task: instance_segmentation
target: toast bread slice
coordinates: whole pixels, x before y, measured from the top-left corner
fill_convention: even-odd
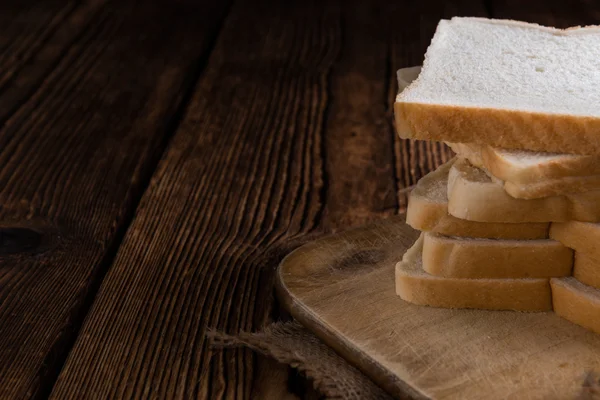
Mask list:
[[[552,298],[554,312],[561,317],[597,333],[600,333],[600,290],[583,284],[573,277],[565,278],[551,278]]]
[[[556,241],[547,239],[537,240],[507,240],[449,237],[432,233],[424,233],[422,262],[424,271],[432,275],[452,278],[489,279],[542,278],[570,276],[573,264],[573,251]]]
[[[518,21],[455,17],[450,20],[441,20],[427,51],[421,72],[416,80],[397,96],[394,108],[397,133],[403,138],[485,144],[502,148],[589,155],[600,155],[600,110],[597,106],[600,102],[600,75],[596,73],[600,50],[597,43],[600,38],[600,27],[579,27],[563,30]]]
[[[600,190],[595,190],[573,194],[532,199],[517,199],[511,196],[504,190],[503,186],[495,182],[482,170],[473,166],[464,159],[458,159],[451,167],[448,178],[448,213],[458,218],[482,222],[509,222],[513,223],[534,222],[564,222],[569,221],[600,222]]]
[[[543,239],[548,238],[549,223],[487,223],[471,221],[457,218],[448,213],[448,174],[455,160],[453,159],[421,178],[415,187],[410,193],[406,217],[407,224],[418,230],[438,233],[449,236],[472,237],[504,239]]]
[[[535,311],[548,311],[552,309],[550,286],[548,279],[535,278],[525,279],[463,279],[438,277],[427,274],[423,269],[422,262],[423,239],[421,236],[411,248],[407,250],[401,262],[397,263],[395,271],[396,287],[396,293],[405,301],[419,305],[447,308],[468,308],[498,310]]]
[[[585,253],[575,252],[575,258],[573,270],[573,277],[584,284],[600,290],[600,261],[592,256]]]
[[[559,153],[552,153],[523,150],[505,149],[472,143],[445,143],[462,158],[467,158],[471,164],[488,171],[494,176],[501,180],[515,184],[533,184],[563,178],[588,177],[600,174],[600,157],[596,156],[578,155]]]

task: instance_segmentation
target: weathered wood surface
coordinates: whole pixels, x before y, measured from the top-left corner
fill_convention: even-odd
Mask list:
[[[341,28],[339,4],[327,2],[271,2],[267,4],[245,1],[234,4],[184,118],[146,192],[115,261],[107,275],[84,326],[55,387],[52,397],[137,397],[149,392],[158,398],[250,398],[255,375],[253,354],[239,349],[212,353],[204,336],[207,326],[232,332],[258,328],[270,317],[273,272],[279,255],[286,252],[286,242],[309,234],[320,223],[325,195],[323,148],[326,107],[331,98],[326,82],[339,52]]]
[[[153,2],[136,6],[122,2],[89,1],[78,3],[56,2],[2,4],[0,39],[0,398],[42,397],[48,394],[71,345],[78,326],[128,224],[143,189],[171,132],[170,122],[182,104],[183,95],[197,72],[198,62],[210,45],[216,22],[199,23],[197,6],[168,2]],[[219,11],[211,16],[218,21]]]
[[[395,214],[401,206],[396,189],[415,183],[420,173],[411,167],[407,183],[396,175],[396,165],[406,161],[393,151],[397,140],[391,125],[391,93],[397,87],[392,70],[402,55],[392,55],[395,37],[421,43],[407,52],[415,59],[424,52],[426,40],[413,29],[395,23],[406,11],[381,3],[296,2],[287,4],[238,1],[233,6],[185,116],[146,193],[113,267],[109,272],[52,395],[58,398],[66,395],[137,396],[148,392],[159,396],[217,398],[251,397],[257,376],[252,354],[240,350],[211,353],[203,336],[207,326],[230,331],[258,329],[271,318],[273,269],[282,255],[312,235],[348,227]],[[425,7],[413,10],[412,17],[429,18]],[[409,165],[416,165],[421,156],[408,159]],[[401,36],[404,29],[411,29],[411,35]],[[428,21],[432,33],[437,21]],[[439,164],[442,154],[432,156]]]
[[[112,2],[92,0],[84,2],[16,2],[0,12],[0,182],[0,215],[7,224],[31,224],[52,232],[46,253],[3,256],[0,275],[0,321],[7,323],[0,330],[0,394],[47,394],[91,298],[105,271],[109,271],[52,394],[55,398],[91,396],[236,398],[286,392],[284,377],[277,364],[258,361],[277,376],[270,385],[253,354],[237,349],[212,354],[203,336],[207,327],[226,330],[257,329],[278,316],[273,309],[274,265],[293,248],[319,235],[393,216],[406,206],[406,189],[452,154],[443,145],[397,139],[392,127],[392,106],[396,90],[395,69],[420,64],[439,18],[459,15],[512,17],[565,26],[593,20],[598,15],[591,2],[570,3],[493,1],[319,1],[291,2],[236,0],[230,10],[225,2]],[[130,224],[112,268],[108,268],[156,162],[175,126],[176,131]],[[174,120],[187,90],[194,90],[181,124]],[[212,40],[225,13],[227,17],[216,42]]]
[[[455,310],[418,306],[403,301],[395,293],[394,266],[419,234],[396,217],[370,226],[358,228],[315,241],[297,250],[285,259],[278,272],[280,298],[297,319],[373,379],[397,397],[444,399],[575,399],[582,393],[584,380],[590,371],[600,371],[600,336],[565,320],[552,313],[520,313],[509,311]]]

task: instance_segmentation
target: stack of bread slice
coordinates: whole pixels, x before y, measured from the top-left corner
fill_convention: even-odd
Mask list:
[[[396,291],[405,301],[435,307],[530,311],[554,311],[561,316],[600,333],[600,73],[600,48],[597,44],[600,30],[592,27],[562,30],[519,22],[473,18],[454,18],[440,21],[422,67],[407,68],[398,72],[400,91],[395,104],[396,127],[402,138],[444,141],[455,151],[456,157],[421,179],[410,194],[406,220],[422,234],[396,266]]]

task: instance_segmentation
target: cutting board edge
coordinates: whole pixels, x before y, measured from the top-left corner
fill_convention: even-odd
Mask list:
[[[297,252],[306,251],[309,245],[313,245],[319,241],[324,240],[329,236],[324,236],[293,251],[282,260],[277,269],[275,283],[276,293],[284,308],[289,311],[291,315],[343,358],[350,362],[353,367],[357,368],[394,397],[401,398],[408,398],[418,400],[428,400],[432,398],[427,396],[385,369],[381,366],[371,362],[359,351],[351,346],[343,335],[339,337],[332,333],[333,329],[320,321],[293,293],[286,284],[284,276],[288,260]],[[371,369],[364,367],[365,361],[369,363]]]

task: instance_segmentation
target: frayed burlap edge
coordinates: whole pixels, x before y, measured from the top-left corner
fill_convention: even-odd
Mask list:
[[[263,331],[254,333],[242,332],[236,335],[231,335],[219,332],[209,331],[206,336],[212,340],[212,348],[217,349],[239,347],[247,347],[257,352],[297,369],[305,374],[313,383],[315,389],[328,399],[391,399],[391,397],[358,370],[349,364],[315,336],[296,322],[287,322],[283,323],[274,323],[266,327]],[[582,389],[576,400],[600,400],[600,374],[590,371],[586,376],[582,385]]]
[[[313,382],[314,388],[327,398],[332,399],[391,399],[391,397],[358,370],[349,364],[315,336],[296,322],[286,322],[284,323],[274,323],[266,327],[263,331],[254,333],[244,332],[234,335],[211,331],[207,332],[207,337],[212,340],[212,345],[214,349],[244,346],[287,365],[297,369],[302,372]]]

